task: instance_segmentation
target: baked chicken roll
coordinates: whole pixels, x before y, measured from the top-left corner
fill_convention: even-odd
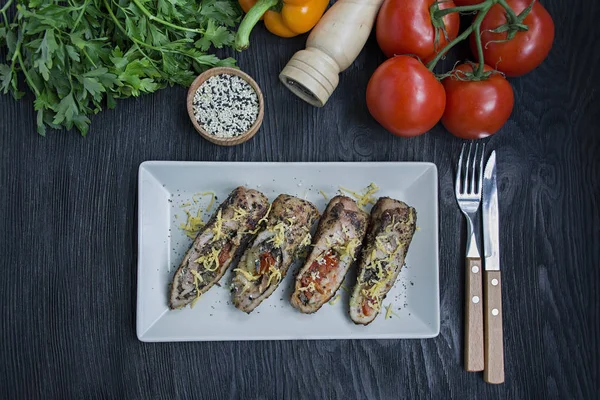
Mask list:
[[[355,201],[345,196],[335,196],[329,203],[318,226],[313,243],[312,252],[296,278],[295,289],[291,298],[291,304],[303,313],[313,313],[319,310],[336,292],[342,283],[348,270],[358,256],[367,229],[368,215],[358,207]]]
[[[267,213],[269,204],[267,197],[258,191],[238,186],[217,209],[208,222],[198,234],[175,274],[172,283],[169,302],[171,310],[184,307],[189,304],[194,304],[197,299],[219,281],[231,264],[233,259],[242,252],[249,241],[255,235],[253,231]]]
[[[416,228],[416,210],[403,202],[386,197],[378,199],[371,212],[369,231],[359,264],[357,282],[350,300],[350,317],[357,324],[367,325],[375,319],[381,309],[382,301],[393,286],[402,267]]]
[[[311,241],[310,228],[319,217],[319,212],[313,204],[305,200],[281,193],[273,202],[268,217],[266,226],[260,231],[251,246],[247,248],[239,262],[238,267],[234,269],[235,275],[232,282],[233,304],[242,311],[248,313],[252,311],[274,292],[287,273],[289,268],[298,258],[303,249],[310,245]]]

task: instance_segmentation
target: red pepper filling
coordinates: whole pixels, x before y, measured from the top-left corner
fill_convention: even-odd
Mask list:
[[[257,271],[261,274],[264,274],[268,272],[271,268],[271,267],[275,265],[276,261],[274,257],[268,252],[265,252],[260,255],[259,271]]]
[[[329,250],[323,257],[314,261],[305,273],[301,281],[302,287],[308,287],[311,282],[314,283],[314,287],[319,293],[324,294],[324,289],[319,285],[317,280],[312,278],[312,274],[316,272],[318,273],[320,279],[338,267],[339,259],[333,250]],[[305,291],[304,294],[309,300],[313,295],[311,291]]]
[[[219,267],[220,266],[222,266],[230,256],[230,251],[232,246],[230,242],[226,242],[218,256]]]

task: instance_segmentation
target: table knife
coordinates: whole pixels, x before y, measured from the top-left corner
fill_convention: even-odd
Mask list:
[[[484,169],[482,194],[483,200],[483,210],[482,214],[483,224],[484,254],[484,265],[485,269],[484,276],[484,350],[485,354],[484,375],[484,380],[489,383],[498,384],[504,382],[504,362],[503,339],[501,282],[499,251],[499,214],[496,172],[496,154],[493,150]]]

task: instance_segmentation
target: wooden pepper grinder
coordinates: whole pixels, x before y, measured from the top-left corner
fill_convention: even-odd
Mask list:
[[[383,0],[338,0],[325,14],[309,35],[305,49],[296,53],[281,72],[279,76],[284,85],[290,89],[293,93],[314,106],[323,107],[339,83],[339,73],[348,68],[359,54],[368,38],[378,12]]]

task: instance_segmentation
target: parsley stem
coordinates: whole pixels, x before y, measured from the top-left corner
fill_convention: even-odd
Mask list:
[[[74,24],[73,28],[71,28],[71,31],[75,31],[75,30],[79,24],[83,16],[87,10],[87,7],[90,1],[91,0],[85,0],[84,4],[80,7],[81,11],[77,19]]]
[[[189,32],[201,34],[205,33],[203,30],[184,27],[177,25],[171,23],[153,15],[152,13],[141,4],[139,0],[131,0],[136,5],[138,9],[152,21],[154,21],[174,29]]]
[[[129,35],[124,27],[120,23],[115,15],[108,2],[108,0],[103,0],[103,2],[116,27],[128,38],[135,43],[159,52],[164,51],[161,49],[146,43],[134,37]]]
[[[40,92],[27,71],[21,55],[20,48],[17,53],[17,57],[22,71],[30,87],[34,92],[37,98],[40,96]]]
[[[10,28],[7,15],[6,12],[7,11],[9,6],[12,4],[13,0],[8,0],[8,1],[0,10],[0,14],[2,15],[5,26],[8,31]]]
[[[108,0],[103,0],[103,2],[116,27],[130,40],[138,45],[145,47],[158,52],[162,54],[163,53],[179,54],[194,60],[196,59],[192,56],[180,51],[167,49],[163,49],[156,47],[134,37],[129,35],[126,30],[121,24],[118,20],[112,9],[110,7]]]
[[[0,11],[2,14],[6,14],[5,13],[13,2],[13,0],[8,0],[6,4],[0,9]]]

